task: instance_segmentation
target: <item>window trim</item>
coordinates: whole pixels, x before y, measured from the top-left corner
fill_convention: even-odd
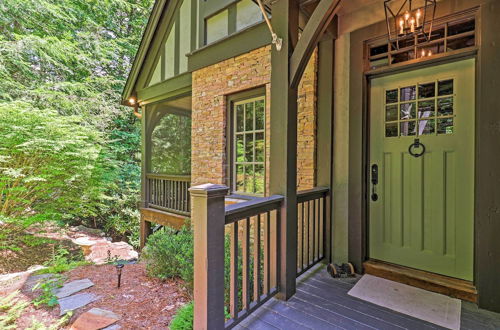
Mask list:
[[[227,121],[226,144],[226,184],[230,189],[231,193],[244,196],[250,196],[259,197],[266,196],[267,192],[267,119],[267,98],[265,85],[254,89],[241,92],[227,96],[227,114],[226,123]],[[261,194],[237,191],[236,189],[235,172],[235,127],[235,104],[249,100],[256,99],[259,98],[263,98],[264,102],[264,159],[263,163],[264,169],[264,192]]]
[[[200,15],[200,21],[199,23],[203,30],[200,34],[200,48],[216,43],[219,41],[252,27],[260,24],[264,22],[264,15],[261,15],[262,17],[260,21],[245,27],[245,28],[238,30],[237,27],[237,4],[243,0],[234,0],[212,12],[208,13],[204,7],[203,10],[203,15]],[[228,30],[226,36],[212,41],[210,43],[206,40],[208,39],[207,32],[207,21],[210,19],[226,10],[228,11]]]

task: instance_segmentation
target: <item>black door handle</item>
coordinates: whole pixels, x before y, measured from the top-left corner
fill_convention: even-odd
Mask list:
[[[414,140],[414,144],[413,142],[409,147],[408,151],[410,155],[415,157],[416,158],[420,157],[424,154],[426,150],[425,145],[421,143],[419,139],[418,138]],[[414,149],[418,149],[421,148],[420,152],[414,152]]]
[[[378,199],[378,195],[376,192],[376,186],[378,183],[378,166],[377,164],[373,164],[371,167],[371,174],[372,192],[371,197],[372,201],[377,201]]]

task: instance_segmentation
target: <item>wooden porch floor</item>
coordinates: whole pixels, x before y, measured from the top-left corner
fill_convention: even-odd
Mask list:
[[[288,330],[299,329],[444,329],[438,326],[361,300],[350,296],[347,293],[359,278],[353,279],[333,279],[327,273],[323,264],[302,275],[298,280],[296,295],[286,302],[275,299],[269,301],[238,325],[235,329],[284,329]],[[473,303],[463,302],[461,314],[461,329],[500,329],[500,314],[494,313],[478,309]]]

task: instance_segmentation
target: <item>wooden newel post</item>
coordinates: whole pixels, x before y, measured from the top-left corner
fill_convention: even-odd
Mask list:
[[[192,219],[194,234],[194,329],[224,329],[224,237],[225,215],[225,198],[229,189],[225,185],[205,184],[190,188],[192,200]]]

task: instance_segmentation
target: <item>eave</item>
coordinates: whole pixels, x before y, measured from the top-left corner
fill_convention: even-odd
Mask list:
[[[149,50],[157,29],[157,27],[160,21],[165,8],[172,0],[156,0],[145,30],[131,69],[122,93],[122,99],[121,104],[125,105],[129,105],[127,101],[130,97],[134,96],[134,88]]]

